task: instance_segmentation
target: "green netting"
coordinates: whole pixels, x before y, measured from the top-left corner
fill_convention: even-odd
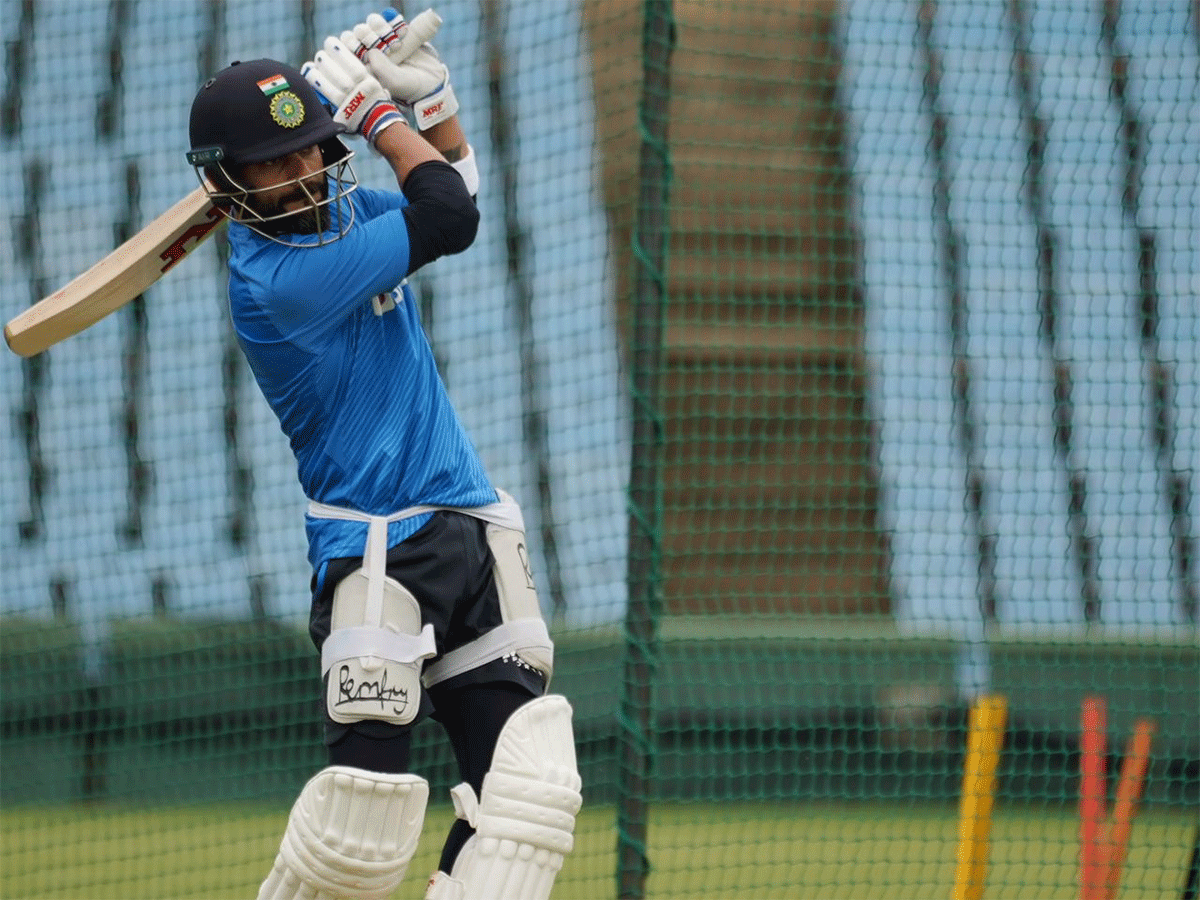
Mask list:
[[[559,649],[554,686],[573,702],[585,802],[557,898],[1177,897],[1195,893],[1200,766],[1200,648],[1197,633],[1200,286],[1200,22],[1189,0],[1027,0],[940,2],[442,0],[439,38],[483,172],[481,236],[465,255],[439,261],[412,279],[445,379],[491,473],[524,506],[540,594]],[[316,660],[305,632],[308,588],[300,493],[286,443],[245,368],[225,320],[220,240],[214,241],[122,312],[37,358],[2,362],[0,674],[0,897],[125,898],[250,897],[270,866],[292,799],[323,760]],[[184,159],[187,108],[198,83],[229,60],[271,56],[297,63],[372,10],[343,0],[0,0],[4,44],[0,295],[6,319],[71,278],[195,185]],[[450,820],[454,765],[435,725],[420,726],[415,766],[434,786],[426,833],[399,897],[420,897]],[[1122,853],[1123,768],[1138,761],[1133,735],[1153,728],[1144,779]],[[1000,732],[970,731],[972,705],[989,696],[1002,702]],[[383,162],[359,146],[359,178],[391,185]],[[1084,722],[1091,699],[1105,719]]]

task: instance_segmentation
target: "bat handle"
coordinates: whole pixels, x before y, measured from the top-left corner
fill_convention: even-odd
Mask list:
[[[397,49],[390,55],[393,60],[400,59],[406,59],[413,54],[416,50],[435,36],[442,23],[441,17],[432,9],[426,9],[412,18],[408,23]]]

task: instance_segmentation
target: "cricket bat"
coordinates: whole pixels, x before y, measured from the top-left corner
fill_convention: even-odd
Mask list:
[[[95,324],[108,315],[135,299],[212,235],[225,221],[225,216],[214,206],[203,187],[198,187],[132,237],[78,277],[7,322],[4,331],[6,343],[16,353],[24,357],[33,356]],[[399,47],[392,57],[405,58],[436,35],[443,20],[431,9],[427,9],[408,22]]]
[[[25,357],[33,356],[93,325],[111,313],[132,301],[199,246],[225,221],[224,215],[214,206],[203,187],[197,188],[82,274],[15,317],[4,326],[5,341],[14,352]]]

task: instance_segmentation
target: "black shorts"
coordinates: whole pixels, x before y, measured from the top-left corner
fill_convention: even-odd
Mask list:
[[[486,523],[474,517],[451,511],[437,511],[422,528],[387,553],[386,572],[414,595],[421,609],[422,625],[432,625],[439,655],[425,664],[436,662],[445,653],[468,644],[502,623],[502,615],[493,571],[494,559],[486,539]],[[362,556],[330,560],[319,584],[314,575],[309,634],[319,652],[330,631],[334,590],[341,579],[362,567]],[[545,692],[545,681],[540,672],[508,660],[498,659],[437,684],[434,695],[472,684],[513,682],[540,696]],[[333,722],[326,709],[326,744],[334,742],[352,728],[377,737],[386,737],[410,727],[370,720],[349,725]],[[423,688],[420,709],[414,723],[436,712],[433,699]]]

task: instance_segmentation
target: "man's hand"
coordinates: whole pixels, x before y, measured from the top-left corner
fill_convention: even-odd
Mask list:
[[[306,80],[336,108],[334,119],[344,125],[348,131],[362,135],[373,146],[380,133],[386,128],[403,120],[403,116],[386,90],[355,55],[337,37],[326,37],[323,49],[318,52],[313,60],[305,63],[301,70]]]
[[[455,115],[459,107],[450,82],[448,69],[431,43],[426,42],[412,50],[408,26],[396,11],[388,8],[389,18],[373,13],[351,33],[343,34],[343,41],[349,45],[348,34],[352,34],[354,41],[351,47],[393,99],[411,111],[418,128],[423,131]]]
[[[392,62],[398,64],[405,62],[418,48],[434,39],[443,21],[433,9],[426,9],[406,22],[403,16],[394,9],[387,8],[382,17],[376,16],[372,19],[371,31],[380,41],[376,48],[383,50]],[[341,38],[344,44],[362,58],[368,48],[355,38],[352,31],[342,33]],[[382,27],[374,20],[383,18]]]

